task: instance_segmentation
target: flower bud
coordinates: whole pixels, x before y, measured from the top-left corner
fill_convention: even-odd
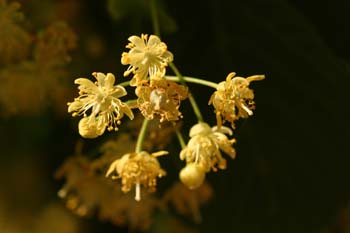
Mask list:
[[[103,134],[105,130],[105,127],[99,127],[95,118],[92,119],[88,117],[85,117],[80,120],[78,125],[79,133],[82,137],[87,138],[95,138]]]
[[[180,171],[179,176],[181,181],[190,189],[195,189],[199,187],[204,182],[205,176],[205,172],[204,168],[200,165],[195,163],[189,163]]]

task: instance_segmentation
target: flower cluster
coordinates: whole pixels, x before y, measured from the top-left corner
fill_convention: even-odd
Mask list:
[[[234,77],[236,73],[232,72],[227,76],[226,80],[218,84],[208,103],[214,105],[217,121],[217,126],[210,128],[208,123],[200,122],[192,127],[190,131],[190,139],[186,147],[180,152],[180,160],[186,160],[186,166],[180,172],[179,176],[181,180],[188,188],[193,189],[197,188],[202,184],[205,179],[205,174],[211,170],[216,171],[218,169],[226,169],[226,161],[222,156],[220,150],[235,159],[236,152],[232,145],[237,141],[234,139],[229,139],[225,134],[232,136],[233,132],[230,128],[223,126],[224,121],[230,121],[232,129],[235,129],[234,122],[241,118],[247,118],[253,114],[254,104],[254,93],[249,87],[250,82],[265,79],[264,75],[256,75],[245,78],[241,77]]]
[[[200,208],[211,199],[213,190],[210,184],[206,181],[198,190],[188,190],[181,182],[176,182],[169,187],[162,195],[156,195],[148,192],[142,194],[142,202],[135,203],[134,197],[128,193],[126,194],[122,192],[121,185],[110,179],[106,179],[104,175],[106,167],[121,154],[126,153],[130,147],[135,143],[130,135],[125,133],[119,132],[117,137],[109,140],[102,145],[100,151],[101,156],[91,159],[82,154],[83,145],[80,141],[76,146],[76,150],[75,155],[67,159],[59,169],[54,173],[56,178],[65,180],[63,187],[59,190],[58,195],[64,202],[67,208],[75,214],[82,217],[90,217],[95,216],[104,222],[108,221],[117,226],[128,226],[130,231],[145,232],[154,226],[154,214],[174,212],[177,214],[171,214],[172,222],[167,223],[171,229],[184,228],[190,227],[181,221],[176,216],[184,216],[196,222],[201,220]],[[187,230],[180,229],[173,232],[192,232]]]
[[[180,159],[186,161],[186,166],[179,172],[179,178],[188,189],[198,189],[205,181],[206,173],[226,169],[226,160],[222,154],[223,152],[233,159],[237,156],[233,145],[236,141],[233,137],[234,122],[241,118],[247,118],[253,114],[254,104],[254,92],[249,88],[250,82],[264,79],[264,75],[255,75],[247,78],[235,77],[235,73],[230,73],[224,81],[217,84],[212,82],[195,78],[182,76],[173,63],[170,66],[178,77],[166,76],[166,68],[173,59],[173,54],[167,50],[167,45],[154,35],[147,36],[142,33],[141,37],[135,36],[129,37],[129,44],[125,47],[130,50],[122,54],[121,63],[129,66],[123,76],[133,75],[130,81],[119,85],[114,85],[115,79],[114,74],[92,73],[98,81],[94,83],[84,78],[75,79],[75,83],[79,85],[79,97],[69,104],[68,110],[73,116],[84,115],[79,124],[79,133],[86,138],[94,138],[103,134],[106,128],[110,130],[117,129],[125,113],[131,120],[135,117],[131,108],[138,108],[144,119],[140,130],[134,129],[133,132],[138,132],[135,150],[121,153],[113,149],[109,156],[110,164],[105,176],[121,180],[121,190],[126,193],[135,187],[135,197],[136,201],[141,201],[141,188],[145,188],[152,192],[156,190],[157,179],[166,175],[166,171],[162,169],[157,157],[169,153],[162,150],[166,146],[162,143],[171,141],[170,133],[176,131],[179,141],[183,148],[180,153]],[[193,96],[189,94],[189,89],[185,82],[191,82],[208,86],[216,89],[210,98],[209,103],[214,106],[217,120],[217,126],[211,127],[204,120]],[[174,123],[183,118],[180,108],[180,103],[188,97],[199,122],[190,129],[189,134],[190,138],[186,145],[181,134],[179,126]],[[135,94],[137,99],[126,102],[121,102],[120,98],[126,96],[127,92],[124,86],[135,87]],[[144,142],[146,140],[156,140],[160,147],[153,147],[152,143]],[[156,123],[156,129],[147,124],[151,120]],[[231,128],[222,125],[227,121],[231,123]],[[164,133],[155,134],[154,130],[164,130]],[[152,153],[145,151],[161,150],[157,152]],[[146,131],[148,126],[150,132],[148,137]],[[135,146],[124,143],[129,148]],[[165,127],[167,123],[170,130]],[[199,219],[198,214],[193,214]],[[130,137],[136,136],[130,133]],[[137,119],[134,124],[138,125]],[[182,83],[177,85],[176,81]],[[119,157],[120,153],[125,155]]]
[[[76,48],[76,35],[69,26],[61,22],[55,22],[40,30],[35,35],[31,32],[34,28],[28,31],[22,22],[23,20],[23,15],[19,10],[19,4],[15,1],[8,1],[0,0],[0,26],[1,30],[0,45],[0,75],[1,79],[0,92],[0,116],[28,115],[36,115],[43,112],[49,106],[58,114],[66,113],[65,103],[70,95],[70,89],[67,84],[71,82],[68,72],[67,66],[70,61],[70,52]]]

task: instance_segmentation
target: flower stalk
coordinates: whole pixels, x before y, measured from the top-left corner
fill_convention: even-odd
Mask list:
[[[193,77],[184,76],[182,77],[185,82],[200,84],[201,85],[210,87],[216,89],[218,85],[217,83],[209,81],[206,80]],[[181,82],[180,78],[177,76],[168,76],[168,75],[164,77],[168,80],[177,82]]]
[[[198,78],[186,76],[182,76],[183,80],[187,83],[193,83],[198,84],[216,89],[217,89],[218,85],[217,83],[213,82]],[[170,81],[181,82],[181,79],[177,76],[166,75],[165,78],[166,79]],[[119,84],[117,85],[121,86],[126,87],[130,85],[130,81],[126,81]]]
[[[177,137],[180,145],[183,150],[186,146],[186,144],[182,134],[178,128],[176,128],[175,131]]]
[[[192,107],[196,116],[198,121],[201,122],[203,122],[203,118],[197,103],[195,99],[191,93],[189,93],[189,99]],[[179,79],[181,83],[185,86],[187,86],[186,82],[183,76],[177,68],[173,62],[169,63],[170,68],[172,69],[175,74]]]
[[[144,119],[139,133],[136,145],[135,152],[138,153],[142,151],[142,146],[147,130],[147,126],[149,122],[147,119]]]
[[[152,19],[154,34],[158,36],[159,38],[160,36],[160,28],[158,18],[157,9],[157,5],[156,1],[158,0],[151,0],[150,3],[150,10]]]

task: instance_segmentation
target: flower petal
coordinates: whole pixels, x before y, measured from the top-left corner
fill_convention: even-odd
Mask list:
[[[113,97],[118,98],[122,97],[126,95],[127,95],[127,93],[126,89],[122,86],[118,85],[119,86],[115,86],[112,94]]]
[[[67,104],[70,106],[68,107],[68,111],[69,113],[77,111],[82,108],[84,104],[78,99],[73,102]]]
[[[148,43],[147,41],[147,46],[150,47],[154,47],[160,44],[161,42],[160,38],[159,37],[155,35],[151,35],[149,38]]]
[[[212,131],[214,132],[218,132],[232,136],[233,132],[231,129],[231,128],[223,126],[222,126],[219,128],[218,126],[214,126],[213,128],[212,126]]]
[[[265,75],[252,75],[254,76],[250,76],[246,78],[249,83],[253,81],[257,81],[265,79]]]
[[[131,36],[127,39],[137,47],[144,48],[146,47],[145,42],[142,40],[143,39],[137,36]]]
[[[122,103],[120,106],[120,112],[121,112],[127,115],[130,119],[131,120],[133,120],[134,116],[134,115],[130,107],[126,104]]]
[[[75,79],[74,83],[81,85],[77,88],[80,90],[86,93],[92,93],[97,91],[98,89],[98,88],[91,80],[84,78],[77,78],[79,79]]]
[[[206,134],[211,133],[211,129],[210,129],[209,125],[203,122],[199,122],[201,123],[198,123],[191,128],[189,134],[190,137],[193,137],[200,134]]]
[[[104,85],[107,90],[110,89],[112,89],[114,85],[115,81],[115,76],[111,73],[107,73],[106,77],[104,81]]]
[[[119,160],[115,160],[109,167],[108,171],[106,173],[105,177],[107,177],[111,175],[112,173],[116,171],[117,166],[119,162]]]

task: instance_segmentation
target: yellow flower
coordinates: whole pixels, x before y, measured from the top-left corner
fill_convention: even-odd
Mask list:
[[[126,90],[121,86],[114,86],[115,78],[113,74],[109,73],[106,75],[102,73],[95,73],[91,74],[98,80],[94,83],[88,79],[84,78],[79,78],[75,80],[75,83],[79,85],[79,97],[75,98],[73,102],[68,103],[68,112],[72,113],[73,116],[83,115],[84,117],[79,124],[79,132],[83,137],[92,138],[102,135],[106,127],[109,131],[113,129],[118,130],[117,125],[120,124],[120,120],[125,114],[132,120],[134,116],[129,106],[121,101],[119,98],[127,94]],[[86,114],[89,110],[91,115]]]
[[[154,191],[157,183],[157,179],[165,175],[166,173],[161,167],[156,157],[169,153],[165,151],[161,151],[154,153],[150,154],[144,151],[140,151],[142,152],[136,153],[137,152],[125,154],[122,158],[114,161],[110,166],[106,174],[106,177],[110,176],[113,173],[117,173],[117,176],[112,176],[112,179],[116,179],[121,178],[122,188],[122,192],[129,192],[134,184],[135,186],[135,200],[140,201],[141,199],[141,185],[149,189],[149,191]]]
[[[217,171],[217,167],[221,169],[226,169],[226,160],[222,156],[220,150],[224,151],[227,154],[232,158],[235,158],[235,150],[232,146],[233,143],[235,143],[235,139],[229,139],[225,134],[232,135],[232,131],[228,128],[223,126],[220,128],[216,127],[210,128],[208,124],[202,122],[193,126],[190,131],[190,139],[187,145],[180,153],[180,160],[186,160],[187,164],[195,163],[200,165],[204,171],[208,172],[212,169],[213,171]]]
[[[149,120],[153,119],[155,115],[160,116],[160,122],[163,122],[164,120],[171,121],[175,121],[182,117],[182,114],[179,110],[180,105],[181,101],[187,98],[188,94],[188,89],[184,86],[179,85],[174,82],[166,80],[159,71],[156,75],[152,76],[150,83],[146,82],[141,85],[137,86],[135,92],[138,97],[138,105],[140,110],[144,117]]]
[[[209,101],[209,104],[213,104],[216,113],[218,128],[226,121],[230,121],[232,128],[234,128],[234,121],[240,118],[247,118],[253,114],[254,104],[254,95],[253,90],[249,89],[250,82],[264,79],[266,77],[263,75],[256,75],[245,78],[239,77],[234,77],[236,73],[232,72],[227,76],[226,80],[218,84],[217,91],[214,92]]]
[[[143,80],[147,80],[147,75],[152,76],[159,72],[165,75],[165,68],[173,59],[173,54],[167,50],[167,45],[163,42],[156,36],[151,34],[148,39],[148,35],[141,34],[141,37],[136,36],[132,36],[127,39],[131,42],[125,47],[130,49],[130,51],[122,53],[121,63],[124,65],[129,65],[129,68],[124,72],[124,76],[128,76],[131,72],[135,75],[129,84],[132,86],[137,86]]]

